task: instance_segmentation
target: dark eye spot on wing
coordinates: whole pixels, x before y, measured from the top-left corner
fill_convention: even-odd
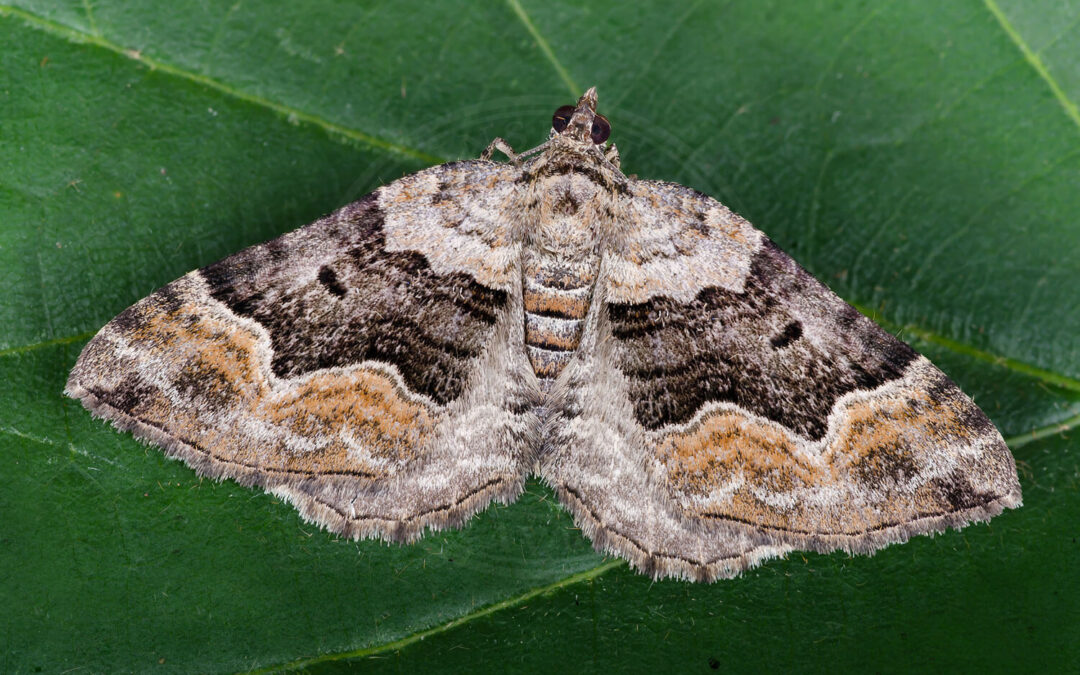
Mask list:
[[[320,268],[318,275],[319,282],[332,294],[340,298],[346,295],[347,290],[340,282],[334,270],[325,265]]]
[[[802,336],[802,326],[800,322],[796,321],[792,321],[785,326],[782,331],[771,339],[771,344],[774,349],[781,349],[787,346]]]

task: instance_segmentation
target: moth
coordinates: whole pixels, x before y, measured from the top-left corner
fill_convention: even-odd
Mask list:
[[[295,505],[303,517],[343,536],[412,543],[427,531],[458,526],[492,502],[511,503],[533,473],[547,483],[597,549],[624,558],[643,574],[713,581],[796,549],[866,553],[913,536],[986,520],[1022,502],[1014,460],[994,425],[941,370],[832,293],[750,224],[717,201],[682,185],[625,176],[592,88],[574,105],[556,110],[547,142],[519,155],[497,138],[478,160],[447,163],[408,175],[316,222],[188,274],[124,310],[86,344],[65,388],[95,414],[189,464],[201,475],[259,486]],[[508,156],[506,163],[490,159],[496,149]]]

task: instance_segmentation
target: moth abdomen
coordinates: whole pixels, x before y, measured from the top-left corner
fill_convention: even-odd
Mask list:
[[[534,250],[525,256],[523,263],[523,294],[525,333],[528,356],[534,372],[542,380],[552,380],[558,377],[579,347],[599,268],[599,256],[592,255],[570,258],[547,252]]]

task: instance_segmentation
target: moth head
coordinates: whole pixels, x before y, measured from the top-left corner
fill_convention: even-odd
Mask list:
[[[597,97],[595,87],[588,89],[575,105],[565,105],[556,110],[552,119],[552,135],[598,146],[603,145],[610,135],[611,129],[610,124],[606,117],[595,112]]]

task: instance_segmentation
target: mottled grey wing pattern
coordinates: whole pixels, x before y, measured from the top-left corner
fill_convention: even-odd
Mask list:
[[[837,297],[744,220],[710,198],[675,184],[633,181],[634,223],[608,250],[580,358],[567,372],[568,403],[552,426],[558,430],[553,452],[542,458],[542,471],[598,546],[624,556],[648,574],[703,579],[731,576],[765,558],[793,549],[868,551],[913,535],[988,518],[1021,501],[1014,462],[1000,435],[979,409],[941,371]]]
[[[186,275],[118,315],[85,347],[66,388],[97,414],[160,445],[204,474],[259,485],[293,502],[306,517],[342,534],[406,541],[420,536],[425,528],[458,525],[493,499],[509,501],[518,495],[534,458],[536,420],[526,384],[531,375],[522,344],[520,281],[505,269],[477,265],[478,255],[488,260],[503,257],[512,268],[515,255],[502,221],[484,210],[470,210],[471,190],[484,183],[495,193],[516,174],[510,167],[479,161],[440,166],[402,179],[320,221]],[[440,249],[428,257],[417,251],[417,236]]]

